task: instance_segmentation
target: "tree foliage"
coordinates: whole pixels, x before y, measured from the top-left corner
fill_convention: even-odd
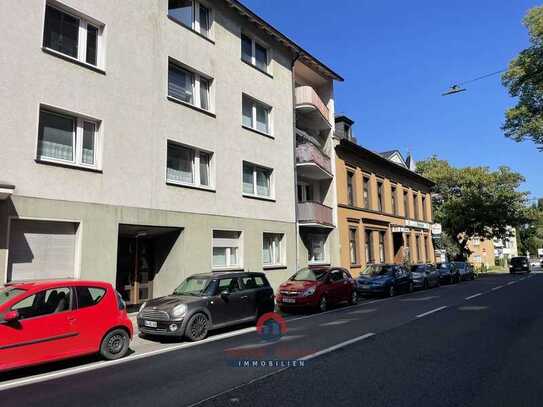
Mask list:
[[[524,19],[524,23],[529,32],[531,46],[522,51],[510,64],[502,79],[503,84],[508,90],[511,96],[518,98],[517,105],[507,110],[505,122],[502,128],[507,136],[518,142],[531,139],[543,152],[543,5],[530,10]]]
[[[417,162],[417,172],[435,182],[433,194],[433,204],[435,221],[441,223],[444,231],[457,246],[462,256],[469,255],[467,244],[470,238],[475,237],[485,239],[509,237],[510,231],[507,226],[518,227],[529,222],[526,205],[527,193],[517,191],[524,179],[521,175],[512,171],[507,167],[500,167],[495,172],[486,167],[473,167],[457,168],[453,167],[446,161],[434,156],[426,160]]]
[[[531,207],[528,211],[529,222],[518,228],[517,233],[519,253],[525,255],[528,253],[531,255],[537,255],[537,249],[543,248],[543,199],[538,204]]]

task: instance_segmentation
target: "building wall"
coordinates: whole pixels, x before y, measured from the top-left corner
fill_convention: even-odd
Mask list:
[[[434,262],[434,249],[430,229],[432,218],[430,191],[428,186],[417,180],[417,176],[407,176],[396,169],[395,164],[387,163],[378,164],[362,155],[349,150],[340,145],[336,149],[336,172],[335,176],[338,205],[338,223],[340,246],[340,264],[349,269],[353,275],[357,275],[369,261],[365,257],[365,230],[385,232],[385,263],[401,263],[407,260],[401,251],[394,253],[393,237],[395,228],[400,228],[404,247],[409,247],[411,263]],[[350,228],[356,229],[358,238],[358,252],[359,262],[351,265],[349,235]],[[349,204],[347,193],[347,170],[354,172],[355,192],[354,205]],[[365,174],[370,180],[370,208],[363,208],[363,178]],[[383,181],[383,211],[378,211],[377,198],[377,179]],[[371,262],[378,262],[378,233],[372,233],[374,257]],[[396,185],[396,213],[392,214],[392,194],[391,185]],[[408,207],[404,208],[403,195],[404,190],[408,192]],[[419,206],[419,218],[414,220],[415,212],[413,202]],[[422,196],[427,198],[426,211],[423,211]],[[416,239],[420,239],[420,256],[416,248]]]
[[[468,248],[471,252],[471,253],[468,259],[468,262],[473,264],[479,266],[483,264],[487,267],[495,266],[495,249],[493,241],[490,239],[484,239],[472,238],[468,243]]]
[[[51,199],[217,215],[288,222],[295,222],[295,200],[293,184],[293,114],[291,56],[286,49],[260,33],[221,1],[214,1],[214,43],[167,18],[168,0],[142,2],[135,0],[62,0],[64,4],[105,24],[106,56],[105,74],[98,73],[42,51],[45,0],[29,0],[13,2],[0,2],[0,22],[5,31],[13,34],[1,39],[0,86],[3,92],[0,106],[4,119],[0,122],[2,178],[17,186],[16,195]],[[35,163],[40,103],[93,117],[102,121],[102,174]],[[215,152],[216,192],[165,185],[167,139]],[[168,60],[169,56],[214,78],[215,117],[167,100]],[[275,181],[275,202],[242,198],[242,160],[273,168]],[[241,93],[246,93],[272,106],[273,138],[266,137],[241,127]],[[271,77],[241,61],[240,33],[242,29],[260,38],[272,47]]]
[[[260,271],[264,270],[274,289],[294,272],[296,263],[295,256],[296,227],[294,223],[256,220],[252,219],[198,214],[183,212],[146,209],[140,208],[33,198],[15,196],[9,201],[0,201],[0,254],[1,285],[6,281],[8,250],[8,223],[14,218],[68,221],[79,222],[77,246],[80,252],[79,258],[76,262],[76,278],[106,281],[116,285],[117,251],[119,224],[172,227],[183,228],[181,232],[157,274],[154,281],[154,297],[168,294],[188,276],[192,274],[211,271],[212,251],[212,234],[214,229],[242,231],[243,266],[246,271]],[[286,257],[285,266],[266,270],[262,264],[262,236],[264,232],[284,233]]]

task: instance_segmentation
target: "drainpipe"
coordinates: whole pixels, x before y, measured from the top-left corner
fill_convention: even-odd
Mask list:
[[[296,62],[299,58],[301,54],[298,51],[295,56],[291,62],[292,88],[293,117],[293,139],[294,175],[294,184],[295,218],[295,268],[294,273],[300,268],[299,257],[299,232],[298,217],[297,194],[297,177],[296,154],[296,113],[295,90],[295,82],[294,67]]]

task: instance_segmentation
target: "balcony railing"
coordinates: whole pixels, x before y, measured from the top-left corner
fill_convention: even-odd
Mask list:
[[[300,86],[295,88],[295,93],[296,107],[312,106],[319,111],[324,118],[328,121],[330,120],[330,115],[329,110],[325,104],[316,92],[311,86]]]
[[[300,224],[316,224],[326,226],[333,227],[332,208],[331,208],[320,203],[311,201],[301,202],[297,204],[298,212],[297,219]]]
[[[311,143],[307,142],[306,143],[300,144],[296,147],[296,163],[300,164],[311,163],[316,164],[324,170],[331,174],[332,171],[331,166],[331,162],[330,158],[321,151],[318,147]]]

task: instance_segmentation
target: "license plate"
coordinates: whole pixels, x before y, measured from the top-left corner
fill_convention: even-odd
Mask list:
[[[364,289],[369,289],[370,287],[370,285],[362,285],[361,287]]]
[[[297,301],[293,298],[283,298],[283,302],[286,303],[294,303]]]
[[[144,321],[144,326],[152,328],[157,328],[158,325],[156,321],[152,321],[144,320],[143,323]]]

